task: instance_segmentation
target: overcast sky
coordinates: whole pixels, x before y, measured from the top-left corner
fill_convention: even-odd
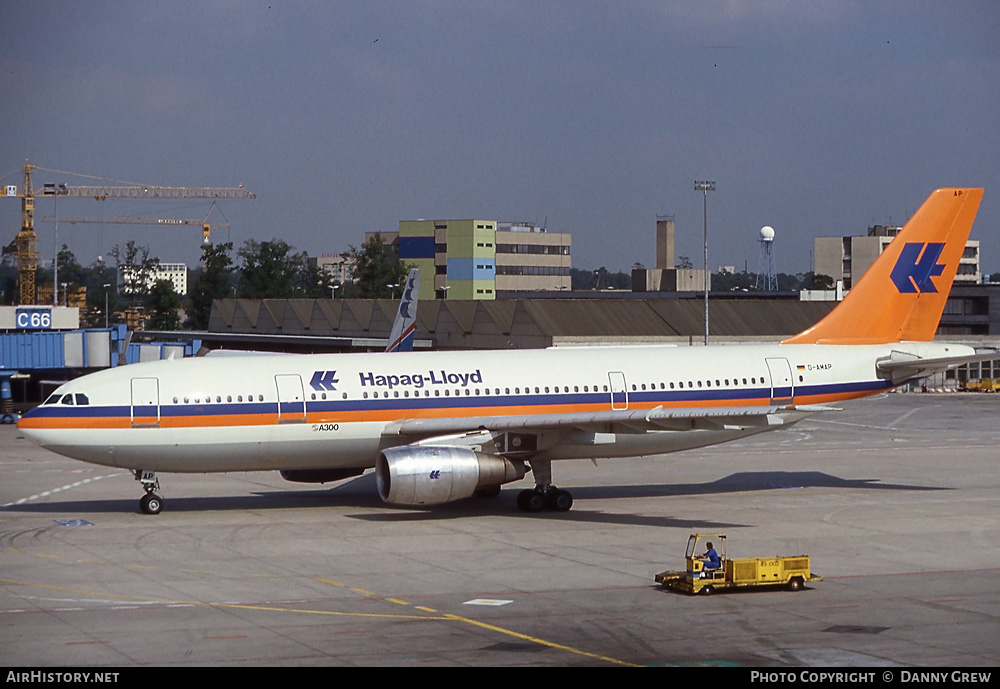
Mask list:
[[[0,173],[3,184],[21,184],[25,158],[43,168],[161,186],[246,186],[258,199],[221,202],[216,241],[281,238],[310,255],[344,251],[367,231],[395,231],[403,218],[527,220],[573,236],[573,267],[629,270],[635,262],[654,265],[656,214],[676,215],[679,253],[701,265],[702,195],[692,187],[696,178],[718,181],[708,200],[710,264],[757,268],[759,227],[774,226],[779,272],[809,271],[814,235],[863,234],[870,223],[903,223],[937,186],[980,186],[986,189],[972,237],[981,240],[984,272],[1000,270],[1000,2],[798,2],[590,2],[578,1],[280,2],[189,2],[4,2],[0,30]],[[85,265],[129,237],[150,246],[162,261],[198,263],[200,231],[60,224],[59,234]],[[210,202],[66,200],[59,203],[58,216],[201,217]],[[0,221],[7,243],[21,226],[18,200],[0,198]],[[34,182],[94,183],[62,172],[39,171]],[[36,222],[42,254],[53,254],[52,224]],[[40,200],[35,218],[53,215],[52,200]]]

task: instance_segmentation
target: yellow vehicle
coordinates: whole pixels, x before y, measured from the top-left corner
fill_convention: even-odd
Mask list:
[[[806,582],[814,582],[823,580],[811,572],[809,556],[805,555],[730,559],[727,555],[727,540],[725,534],[692,534],[689,539],[685,555],[686,571],[663,571],[655,576],[655,581],[665,587],[693,594],[711,594],[717,590],[766,586],[784,586],[793,591],[801,590]],[[707,556],[714,547],[719,565],[713,567],[713,558]]]

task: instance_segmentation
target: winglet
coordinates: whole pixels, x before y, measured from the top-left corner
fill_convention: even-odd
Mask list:
[[[840,304],[816,325],[787,340],[784,344],[876,344],[903,341],[929,341],[933,339],[983,194],[983,189],[961,188],[947,188],[934,191]]]
[[[418,298],[419,269],[411,269],[405,283],[396,317],[390,335],[386,352],[413,351],[416,323],[416,313]]]

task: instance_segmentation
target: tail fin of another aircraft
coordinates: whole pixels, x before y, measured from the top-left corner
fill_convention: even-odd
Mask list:
[[[876,344],[903,341],[929,341],[933,339],[983,194],[983,189],[946,188],[934,191],[837,307],[814,326],[783,342],[787,344]]]
[[[411,269],[403,287],[400,303],[390,336],[386,352],[412,351],[414,342],[416,322],[416,313],[418,298],[419,269]]]

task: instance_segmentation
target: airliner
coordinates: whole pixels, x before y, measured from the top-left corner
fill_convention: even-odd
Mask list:
[[[393,505],[430,506],[470,497],[497,495],[501,486],[531,476],[536,486],[519,491],[516,504],[526,512],[570,510],[574,497],[551,483],[554,460],[645,456],[709,446],[789,426],[842,401],[871,396],[956,365],[989,358],[966,346],[932,341],[983,193],[982,189],[950,188],[935,190],[843,301],[816,325],[778,344],[753,345],[548,348],[541,350],[294,355],[229,358],[204,357],[143,363],[92,373],[65,384],[18,422],[25,437],[54,452],[91,463],[129,469],[143,487],[140,512],[156,514],[163,508],[157,473],[276,471],[290,481],[321,483],[357,476],[374,467],[380,498]]]

